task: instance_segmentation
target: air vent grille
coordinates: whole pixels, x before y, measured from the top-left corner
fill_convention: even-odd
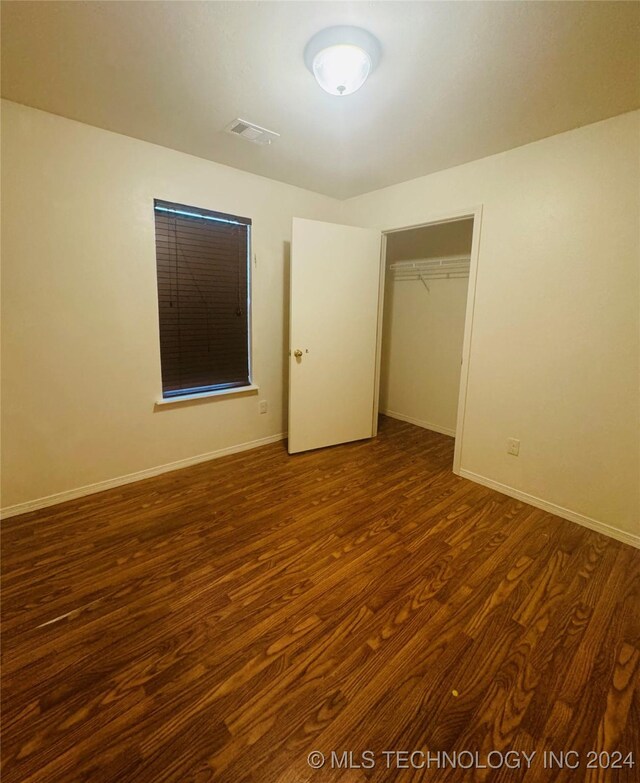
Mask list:
[[[279,138],[280,134],[244,120],[237,118],[224,129],[231,134],[256,144],[263,145],[271,144],[273,140]]]

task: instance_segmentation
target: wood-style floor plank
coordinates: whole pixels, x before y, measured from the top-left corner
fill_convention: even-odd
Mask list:
[[[452,474],[453,439],[383,417],[378,438],[290,457],[281,443],[234,455],[6,521],[3,528],[3,754],[4,781],[66,781],[275,783],[313,781],[491,781],[626,783],[637,779],[640,748],[640,552]],[[460,753],[523,751],[537,754],[530,768],[387,768],[384,750]],[[635,753],[635,768],[586,769],[589,751]],[[544,751],[581,753],[580,768],[545,768]],[[352,751],[351,769],[332,767],[330,752]],[[326,754],[326,764],[316,771],[306,761],[312,749]],[[375,768],[356,767],[367,749],[375,754]]]

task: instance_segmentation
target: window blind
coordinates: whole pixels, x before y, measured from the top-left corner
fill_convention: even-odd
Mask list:
[[[156,237],[156,251],[163,397],[169,397],[249,384],[249,331],[248,260],[250,219],[157,200],[154,204]]]

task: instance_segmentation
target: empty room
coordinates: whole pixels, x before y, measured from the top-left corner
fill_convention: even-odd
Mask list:
[[[436,781],[440,783],[633,783],[640,771],[640,2],[386,2],[222,2],[203,0],[2,0],[1,9],[2,470],[1,474],[2,772],[4,783],[359,783]]]

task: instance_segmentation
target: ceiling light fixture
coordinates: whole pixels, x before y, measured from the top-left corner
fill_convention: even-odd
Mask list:
[[[305,48],[304,57],[308,69],[312,72],[320,86],[331,95],[344,96],[351,94],[359,89],[376,66],[380,58],[380,44],[374,36],[361,28],[350,26],[335,26],[321,31],[312,37]]]

